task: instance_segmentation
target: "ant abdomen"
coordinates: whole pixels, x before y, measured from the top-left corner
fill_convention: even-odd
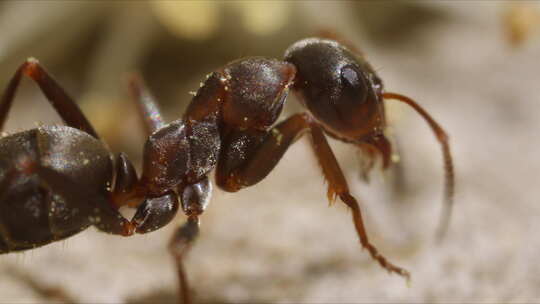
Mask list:
[[[47,244],[54,241],[66,238],[94,224],[98,225],[103,212],[99,201],[94,201],[89,197],[82,201],[64,188],[70,186],[65,184],[63,179],[76,181],[90,192],[106,196],[112,180],[112,161],[109,153],[102,143],[88,134],[68,126],[44,126],[39,128],[17,133],[0,139],[0,211],[0,253],[28,249]],[[47,179],[51,171],[56,172],[52,179]]]

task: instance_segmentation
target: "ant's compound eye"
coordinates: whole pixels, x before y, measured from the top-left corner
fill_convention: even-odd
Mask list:
[[[341,93],[342,97],[352,101],[355,104],[363,103],[366,99],[368,95],[368,88],[366,80],[363,74],[358,71],[356,67],[348,65],[341,69],[342,87]]]

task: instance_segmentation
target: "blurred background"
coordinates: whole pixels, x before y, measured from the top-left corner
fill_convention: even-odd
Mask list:
[[[533,2],[466,2],[322,1],[314,2],[248,1],[244,2],[134,1],[4,1],[0,3],[0,87],[4,87],[16,69],[28,56],[37,57],[75,99],[113,151],[124,151],[139,163],[145,138],[127,97],[125,77],[128,72],[140,71],[162,107],[168,121],[179,118],[205,75],[235,58],[254,55],[281,58],[287,46],[322,29],[333,30],[360,48],[385,82],[387,90],[402,93],[416,99],[449,132],[456,170],[456,203],[449,233],[442,245],[433,241],[441,207],[443,169],[439,147],[425,122],[410,109],[392,101],[387,102],[391,129],[398,145],[401,160],[395,168],[383,173],[375,169],[368,185],[359,178],[358,155],[352,147],[333,141],[333,147],[348,179],[353,195],[360,199],[370,239],[387,258],[413,273],[410,287],[403,279],[382,270],[359,245],[347,210],[339,203],[328,209],[326,187],[306,139],[302,139],[289,150],[276,169],[262,183],[234,194],[215,189],[212,202],[202,219],[201,235],[185,264],[198,301],[208,303],[372,303],[376,302],[483,303],[540,303],[540,190],[539,131],[540,95],[540,4]],[[170,226],[148,235],[123,238],[103,234],[92,228],[69,239],[25,253],[0,256],[0,303],[76,302],[81,303],[173,303],[176,298],[175,269],[165,247],[172,232],[185,219],[181,213]],[[24,80],[5,131],[14,132],[60,121],[33,82]],[[291,95],[283,117],[303,110]]]

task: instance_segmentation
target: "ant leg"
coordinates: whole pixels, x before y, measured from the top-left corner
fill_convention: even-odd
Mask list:
[[[371,255],[381,266],[389,271],[400,275],[404,277],[409,281],[410,275],[408,271],[392,264],[383,256],[379,252],[369,241],[363,222],[359,205],[355,198],[351,195],[346,180],[338,163],[329,145],[321,128],[315,124],[311,124],[312,143],[315,153],[323,172],[323,174],[329,185],[327,195],[330,203],[334,203],[336,195],[352,210],[352,217],[358,236],[363,247],[367,249]]]
[[[142,78],[139,74],[132,74],[129,79],[129,90],[132,100],[136,104],[140,117],[144,123],[147,136],[150,136],[155,131],[161,128],[165,125],[159,107],[154,98],[146,86]]]
[[[77,105],[67,94],[55,80],[42,68],[37,60],[33,58],[28,58],[18,69],[10,81],[6,90],[0,101],[0,130],[2,130],[15,96],[16,91],[18,87],[22,76],[25,75],[31,78],[37,83],[48,100],[67,125],[81,130],[97,138],[98,136],[94,129]]]
[[[188,216],[187,222],[176,231],[170,241],[169,245],[169,249],[175,261],[177,269],[178,283],[179,284],[178,288],[180,295],[181,303],[186,304],[192,303],[188,282],[183,263],[184,258],[196,239],[199,233],[199,221],[198,216],[194,215]]]
[[[148,136],[165,125],[158,105],[154,98],[146,86],[142,77],[138,74],[131,74],[128,85],[130,94],[133,101],[136,105],[141,118],[144,122],[146,131]]]
[[[295,114],[268,131],[256,131],[250,130],[230,132],[222,149],[221,156],[216,172],[216,184],[226,191],[234,192],[246,187],[256,184],[266,177],[274,168],[287,150],[303,133],[309,130],[309,121],[311,119],[307,113]]]
[[[354,198],[349,193],[348,185],[334,156],[320,128],[312,123],[307,113],[295,114],[268,132],[260,132],[259,136],[242,132],[233,133],[233,138],[228,141],[221,156],[216,173],[216,183],[226,191],[237,191],[244,187],[252,185],[263,179],[275,166],[288,148],[302,133],[311,129],[314,149],[321,165],[324,174],[330,185],[328,194],[329,200],[333,201],[336,194],[353,210],[353,220],[362,245],[367,248],[371,255],[376,260],[386,269],[409,278],[409,273],[405,270],[393,265],[385,259],[369,241],[366,234],[358,204]],[[235,142],[244,142],[243,151],[233,151],[239,147]],[[247,159],[245,155],[250,155]]]

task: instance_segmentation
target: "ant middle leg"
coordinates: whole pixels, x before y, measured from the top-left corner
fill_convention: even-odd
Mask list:
[[[409,281],[410,275],[408,271],[391,263],[382,255],[378,252],[377,248],[370,243],[363,221],[360,208],[358,202],[350,193],[347,182],[339,165],[329,145],[321,128],[317,124],[312,124],[311,129],[312,143],[314,151],[323,172],[323,174],[328,183],[328,190],[327,194],[330,204],[334,202],[337,195],[351,210],[353,222],[355,226],[357,234],[363,247],[368,250],[373,259],[377,261],[381,266],[390,272],[395,273],[404,277]]]
[[[184,260],[186,256],[199,234],[199,220],[197,215],[193,215],[188,217],[187,221],[180,227],[175,232],[169,243],[169,250],[174,259],[176,265],[178,281],[178,291],[180,294],[181,303],[186,304],[192,303],[191,299],[192,299],[188,281],[184,266]]]
[[[181,303],[187,304],[191,303],[191,295],[187,277],[184,267],[184,261],[188,252],[192,246],[199,233],[199,216],[202,215],[209,202],[212,189],[212,186],[207,176],[194,184],[178,186],[178,192],[181,193],[182,208],[187,217],[187,222],[177,229],[170,241],[169,246],[169,250],[174,259],[177,268],[178,284],[178,288],[180,295]]]
[[[10,81],[0,101],[0,130],[2,130],[13,102],[17,88],[23,75],[28,76],[36,82],[48,100],[67,125],[81,130],[98,139],[98,136],[95,130],[72,98],[68,96],[64,90],[41,66],[37,60],[33,58],[29,58],[19,67]]]

